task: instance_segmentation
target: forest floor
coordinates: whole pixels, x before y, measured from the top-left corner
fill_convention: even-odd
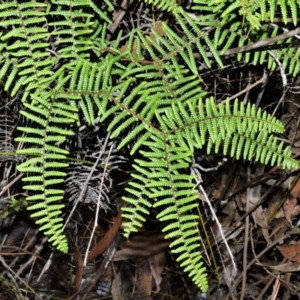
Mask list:
[[[155,218],[157,212],[153,211],[143,228],[127,240],[122,235],[122,220],[120,212],[122,191],[130,177],[130,158],[126,152],[113,149],[109,170],[95,170],[89,182],[86,199],[79,204],[66,231],[70,242],[69,254],[63,254],[55,250],[48,244],[47,239],[38,229],[22,204],[25,194],[21,186],[21,176],[15,169],[20,160],[13,155],[0,157],[0,300],[18,299],[109,299],[118,300],[133,299],[148,300],[189,299],[196,300],[213,299],[300,299],[300,248],[298,222],[300,210],[298,199],[300,188],[299,172],[234,160],[218,155],[204,155],[200,151],[194,159],[204,168],[212,170],[202,173],[203,186],[210,199],[215,218],[201,193],[199,199],[204,229],[200,225],[203,241],[202,253],[207,269],[210,287],[208,293],[202,293],[181,270],[168,249],[169,242],[165,240],[160,225]],[[263,70],[243,64],[236,64],[224,71],[220,70],[206,76],[207,86],[215,94],[231,97],[238,95],[241,100],[255,102],[258,96],[263,94],[260,106],[280,118],[287,128],[282,138],[291,148],[296,158],[300,153],[300,112],[299,81],[288,77],[288,90],[281,89],[281,76],[270,74],[265,85],[254,84],[265,76]],[[82,148],[76,149],[76,143],[70,145],[70,151],[74,158],[94,162],[98,151],[106,152],[112,144],[108,143],[104,150],[106,135],[104,123],[93,126],[83,126],[78,132]],[[1,91],[0,112],[0,140],[1,151],[14,151],[16,146],[12,140],[18,121],[15,117],[21,106]],[[78,162],[70,163],[66,185],[68,203],[65,212],[66,218],[72,209],[72,203],[78,199],[82,185],[93,168]],[[130,31],[131,20],[146,22],[147,9],[142,13],[141,4],[134,4],[127,10],[116,10],[112,30],[120,26]],[[104,178],[106,201],[103,205],[95,226],[95,200],[98,196],[97,185]]]

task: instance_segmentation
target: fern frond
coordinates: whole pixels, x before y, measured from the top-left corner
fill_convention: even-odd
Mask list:
[[[126,205],[123,209],[124,231],[126,236],[140,228],[154,206],[158,211],[158,219],[164,223],[164,231],[171,242],[171,251],[177,255],[178,262],[204,292],[208,286],[205,269],[201,261],[197,209],[197,193],[194,188],[195,177],[187,174],[195,149],[205,148],[208,153],[215,152],[272,165],[281,164],[283,168],[299,167],[288,148],[271,134],[283,133],[283,124],[270,115],[250,104],[245,105],[236,101],[217,105],[214,98],[203,100],[207,93],[202,80],[202,70],[215,67],[224,68],[224,58],[232,47],[241,47],[236,59],[255,64],[262,64],[274,71],[279,65],[285,71],[295,76],[300,70],[300,52],[292,37],[269,45],[270,49],[265,48],[244,52],[245,46],[277,36],[282,29],[274,24],[267,26],[279,15],[285,24],[291,19],[296,25],[299,0],[259,0],[255,1],[239,0],[194,0],[188,12],[174,0],[143,0],[152,6],[153,11],[160,10],[172,15],[174,22],[157,22],[149,32],[139,28],[132,30],[127,38],[120,30],[114,40],[108,40],[109,33],[110,13],[115,9],[111,0],[105,0],[100,3],[90,0],[40,0],[32,1],[8,0],[0,5],[0,79],[5,91],[14,97],[18,93],[22,94],[22,114],[29,123],[18,128],[20,135],[16,139],[24,149],[17,150],[19,154],[31,156],[18,166],[18,170],[25,173],[24,188],[30,191],[27,200],[33,217],[55,247],[64,252],[68,250],[66,238],[62,229],[62,216],[64,191],[60,187],[65,177],[66,159],[69,154],[62,144],[72,133],[72,124],[81,122],[78,113],[79,109],[88,124],[93,124],[99,115],[100,122],[107,122],[111,138],[122,137],[119,148],[130,145],[132,154],[139,151],[139,159],[135,159],[132,181],[128,185],[124,199]]]
[[[144,185],[138,186],[138,190],[129,189],[130,198],[126,197],[123,199],[127,202],[135,205],[137,200],[133,201],[135,197],[140,196],[141,187],[143,192],[148,198],[154,200],[154,207],[163,209],[156,217],[163,222],[169,221],[163,230],[166,234],[167,239],[176,240],[171,243],[170,247],[172,252],[178,255],[177,260],[199,288],[205,291],[208,286],[207,277],[205,273],[206,268],[202,266],[200,250],[200,246],[199,233],[197,227],[197,216],[190,212],[199,205],[196,203],[197,193],[193,188],[193,182],[194,176],[184,174],[183,170],[187,167],[192,155],[191,150],[176,145],[173,140],[169,141],[165,138],[164,134],[157,134],[153,141],[146,142],[150,151],[140,151],[144,158],[143,160],[134,160],[146,178],[143,178]],[[131,219],[128,220],[131,227],[127,226],[126,231],[126,235],[137,228],[132,226]],[[137,209],[134,206],[130,210]],[[140,213],[138,219],[141,220]],[[147,180],[152,179],[148,183]],[[130,217],[126,214],[126,218]],[[148,211],[143,211],[144,214]]]
[[[275,17],[276,5],[279,5],[282,19],[285,24],[288,22],[288,16],[290,11],[291,13],[293,22],[296,27],[297,21],[297,5],[300,5],[294,0],[278,0],[280,1],[273,0],[269,0],[265,1],[261,0],[256,1],[252,1],[240,0],[242,1],[237,1],[229,5],[222,13],[223,17],[227,15],[231,14],[236,10],[248,21],[253,28],[259,28],[261,24],[261,21],[265,21],[268,17],[273,23]],[[226,1],[220,1],[224,4],[226,4]]]
[[[10,89],[12,82],[18,78],[19,82],[23,85],[33,81],[37,82],[40,88],[47,79],[52,73],[51,67],[53,60],[49,52],[43,50],[49,46],[48,39],[50,35],[47,31],[47,29],[40,25],[46,22],[46,10],[47,4],[41,1],[20,3],[16,0],[0,5],[0,13],[2,16],[0,23],[0,27],[6,28],[5,34],[1,36],[1,44],[2,42],[0,61],[0,80],[4,75],[9,74],[5,87],[6,92]],[[19,57],[27,58],[20,63],[16,62]],[[20,84],[16,84],[17,88],[20,88]]]
[[[163,10],[166,11],[174,11],[178,6],[176,0],[166,0],[162,1],[158,0],[145,0],[145,2],[147,2],[151,4],[157,9]]]
[[[245,105],[235,100],[232,108],[228,99],[225,104],[217,106],[212,98],[206,100],[205,104],[200,100],[196,106],[190,105],[186,107],[180,103],[173,104],[172,107],[164,110],[164,114],[157,112],[156,114],[161,126],[167,134],[172,135],[183,145],[188,147],[193,151],[194,148],[203,148],[205,145],[209,154],[214,144],[215,146],[214,151],[219,153],[222,142],[224,142],[223,154],[230,153],[231,156],[239,159],[242,153],[247,160],[251,159],[253,154],[256,153],[254,159],[263,163],[279,164],[284,161],[283,168],[297,167],[298,163],[291,156],[291,151],[287,157],[285,153],[277,144],[275,137],[270,136],[271,132],[282,133],[284,129],[283,125],[280,121],[250,104]]]
[[[77,118],[77,114],[74,115],[74,107],[61,103],[55,103],[56,99],[39,98],[34,95],[32,104],[24,103],[28,110],[34,111],[36,115],[22,111],[23,115],[34,117],[30,120],[36,124],[38,128],[28,127],[19,127],[18,129],[28,135],[14,139],[17,141],[25,143],[29,145],[33,144],[32,148],[21,149],[16,152],[19,154],[32,154],[40,156],[31,158],[18,166],[18,170],[29,175],[22,180],[29,183],[22,188],[32,191],[35,191],[35,195],[26,197],[26,201],[40,201],[29,206],[27,210],[32,210],[37,212],[31,214],[32,218],[37,218],[36,223],[40,225],[40,230],[44,231],[45,235],[50,235],[49,241],[56,247],[63,252],[67,252],[68,248],[67,241],[62,229],[62,218],[56,216],[61,215],[61,211],[64,205],[56,203],[63,199],[63,190],[54,190],[49,187],[62,183],[67,173],[60,171],[56,169],[68,167],[68,164],[64,162],[69,151],[62,149],[52,144],[58,141],[62,142],[69,136],[73,134],[70,130],[66,130],[57,126],[61,126],[66,123],[73,123]],[[57,117],[57,115],[66,116],[63,118]],[[37,172],[40,175],[30,175]],[[57,196],[49,196],[55,194]]]

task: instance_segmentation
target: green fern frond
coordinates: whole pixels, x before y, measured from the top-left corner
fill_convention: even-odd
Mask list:
[[[50,35],[47,31],[41,24],[46,23],[46,9],[47,5],[43,2],[30,2],[20,3],[15,0],[10,2],[1,4],[0,11],[2,18],[0,22],[0,27],[8,29],[5,34],[1,36],[1,50],[0,65],[1,69],[0,74],[0,80],[4,75],[9,74],[5,87],[7,92],[10,88],[12,83],[18,77],[19,82],[24,85],[32,81],[36,82],[41,86],[47,79],[47,77],[52,75],[51,65],[53,61],[49,52],[45,51],[41,51],[50,46],[46,40]],[[25,57],[26,59],[20,63],[16,62],[19,57]],[[20,89],[20,85],[15,85]]]
[[[196,199],[198,198],[197,193],[193,188],[194,186],[193,182],[194,176],[184,174],[183,170],[185,170],[191,160],[192,152],[188,149],[183,147],[177,146],[171,138],[171,141],[166,140],[164,134],[153,136],[153,142],[146,142],[149,147],[149,151],[139,151],[145,159],[141,160],[136,159],[135,161],[139,166],[135,166],[145,177],[142,178],[144,185],[138,185],[133,180],[135,189],[127,189],[131,197],[124,197],[124,201],[135,205],[140,199],[141,190],[146,196],[154,201],[154,207],[163,209],[156,217],[163,222],[168,221],[172,222],[163,229],[166,234],[166,238],[173,241],[170,246],[172,252],[178,255],[177,260],[192,279],[202,290],[206,290],[208,286],[207,277],[205,273],[206,268],[202,266],[200,248],[199,233],[197,227],[197,216],[190,212],[198,206]],[[141,226],[139,222],[134,222],[130,219],[125,223],[127,226],[125,230],[127,236],[133,231],[137,230],[137,226]],[[134,218],[138,220],[143,220],[143,216],[138,211]],[[144,200],[143,203],[149,207],[152,205]],[[148,212],[143,210],[142,213],[145,214]],[[134,205],[131,209],[137,209]],[[126,213],[126,218],[130,217]],[[151,182],[147,181],[151,178]]]
[[[275,13],[280,13],[283,22],[287,23],[291,18],[295,26],[297,23],[297,12],[299,8],[299,3],[294,0],[282,1],[268,0],[246,1],[242,0],[238,1],[223,0],[219,1],[212,1],[194,0],[195,3],[203,4],[193,6],[195,14],[204,14],[207,8],[215,13],[209,17],[212,22],[208,25],[213,30],[215,30],[213,39],[206,35],[202,36],[201,39],[207,39],[207,47],[211,42],[214,46],[209,48],[214,55],[216,62],[218,57],[214,54],[224,55],[230,47],[235,47],[236,43],[240,47],[246,46],[275,36],[274,31],[266,28],[265,22],[274,21]],[[285,41],[286,47],[280,46],[282,42],[277,42],[275,48],[280,48],[279,53],[275,56],[285,57],[285,61],[278,60],[283,66],[285,71],[294,76],[299,73],[299,61],[294,58],[297,48],[293,51],[290,49],[294,39],[290,39],[289,41]],[[264,64],[268,59],[268,69],[273,70],[279,66],[274,56],[267,54],[266,49],[256,49],[245,53],[239,52],[237,57],[240,62],[242,59],[247,63],[252,62],[255,64]],[[208,66],[210,65],[203,50],[200,48],[200,52]],[[201,21],[197,20],[197,24],[201,24],[205,26]],[[195,21],[192,20],[193,29]],[[200,20],[206,20],[203,16]],[[216,12],[213,8],[218,7]],[[220,65],[221,61],[217,60]],[[264,24],[262,28],[260,24]]]
[[[129,183],[129,187],[125,189],[129,195],[123,197],[123,200],[130,205],[128,205],[122,208],[122,216],[125,220],[123,223],[124,230],[124,234],[127,239],[132,232],[137,232],[140,227],[142,226],[146,219],[145,218],[149,213],[150,209],[152,205],[148,199],[149,194],[145,187],[150,183],[149,173],[146,169],[142,168],[137,165],[133,165],[133,166],[139,174],[131,174],[134,180]]]
[[[67,241],[62,229],[62,218],[56,216],[61,215],[61,211],[64,205],[56,203],[63,199],[63,190],[50,189],[51,186],[63,183],[66,173],[56,169],[68,167],[67,163],[63,162],[68,154],[68,151],[57,147],[52,144],[58,141],[62,142],[69,136],[73,134],[70,130],[66,130],[60,127],[64,124],[74,122],[77,118],[77,114],[74,115],[74,107],[61,103],[55,103],[56,99],[46,99],[42,97],[39,98],[35,96],[33,101],[34,105],[27,103],[23,103],[30,111],[34,111],[36,115],[22,111],[25,116],[32,117],[31,119],[39,128],[25,127],[17,128],[28,135],[14,139],[17,141],[28,144],[26,148],[17,151],[18,154],[34,154],[39,156],[29,159],[18,166],[18,170],[29,175],[22,180],[30,184],[23,185],[23,188],[31,191],[35,191],[35,195],[26,197],[26,201],[40,201],[29,206],[28,210],[32,210],[37,212],[31,214],[32,218],[37,218],[36,223],[40,225],[40,230],[44,231],[45,234],[50,236],[49,240],[56,247],[63,252],[67,252],[68,248]],[[65,116],[65,118],[56,117],[58,115]],[[38,173],[38,175],[30,175],[34,173]],[[32,144],[32,148],[27,147]]]
[[[157,0],[145,0],[145,2],[149,2],[148,3],[153,5],[155,8],[166,11],[174,11],[178,6],[176,0],[167,0],[163,1]]]
[[[112,138],[124,136],[118,147],[131,146],[131,154],[139,152],[139,159],[135,160],[131,180],[123,198],[126,204],[123,210],[125,236],[139,229],[149,214],[152,207],[157,208],[159,220],[164,223],[164,231],[171,242],[171,251],[177,255],[178,262],[204,292],[208,286],[205,268],[201,261],[201,241],[198,230],[199,222],[195,209],[198,205],[198,197],[194,187],[195,177],[187,173],[196,149],[203,148],[208,153],[215,152],[272,165],[280,163],[284,169],[298,167],[298,163],[293,159],[289,148],[278,142],[274,134],[284,132],[282,123],[253,105],[240,103],[236,100],[217,105],[214,98],[203,100],[206,96],[207,87],[202,83],[203,69],[224,68],[224,62],[230,48],[241,47],[236,59],[255,64],[261,64],[274,71],[279,66],[285,71],[295,76],[300,70],[300,52],[292,37],[272,44],[266,48],[243,52],[244,47],[280,34],[281,27],[270,24],[279,14],[284,24],[291,20],[296,26],[299,1],[253,0],[193,0],[188,12],[174,0],[143,0],[152,6],[153,12],[160,10],[172,15],[174,22],[163,22],[146,32],[139,28],[132,30],[127,37],[119,30],[114,40],[108,40],[109,33],[110,13],[115,10],[111,0],[105,0],[100,3],[90,0],[42,0],[30,1],[8,0],[0,5],[0,79],[5,91],[14,96],[22,93],[23,116],[30,122],[17,128],[22,136],[15,138],[23,147],[17,153],[30,156],[17,167],[19,171],[25,173],[24,188],[30,191],[27,199],[31,213],[54,246],[65,253],[68,249],[66,238],[62,229],[63,190],[59,187],[65,178],[66,159],[69,154],[62,144],[72,133],[70,124],[80,124],[79,109],[88,124],[94,124],[98,115],[101,122],[106,122]]]
[[[236,10],[250,23],[252,27],[258,29],[261,25],[261,21],[265,21],[268,17],[273,23],[275,17],[276,5],[279,5],[281,12],[282,19],[285,24],[288,22],[288,15],[291,10],[292,19],[295,27],[297,23],[297,4],[295,0],[278,0],[280,1],[272,0],[259,0],[253,1],[241,0],[232,2],[222,13],[223,17],[227,15],[231,14]],[[225,0],[221,2],[225,5],[229,2]]]
[[[149,133],[140,145],[149,149],[139,151],[144,159],[136,159],[134,167],[140,175],[132,174],[133,179],[127,191],[129,195],[123,198],[127,205],[124,209],[125,226],[124,230],[127,237],[141,226],[151,206],[150,198],[154,202],[153,207],[162,209],[157,217],[160,221],[169,223],[163,230],[166,234],[166,238],[175,239],[170,246],[172,252],[178,254],[177,260],[197,285],[203,290],[207,289],[207,280],[204,267],[202,267],[201,254],[194,249],[200,249],[200,240],[198,235],[197,222],[198,217],[191,212],[197,207],[197,193],[193,189],[193,183],[194,177],[184,173],[191,161],[195,148],[201,148],[206,147],[208,153],[212,150],[226,154],[238,159],[242,156],[244,159],[260,161],[265,164],[282,164],[282,168],[294,168],[298,166],[298,162],[294,160],[288,147],[283,150],[283,143],[278,144],[277,139],[269,134],[273,132],[283,132],[284,128],[280,121],[250,104],[245,105],[235,100],[232,106],[229,100],[217,106],[213,98],[209,98],[204,103],[201,99],[197,102],[190,102],[186,105],[181,102],[174,102],[170,107],[157,109],[155,115],[159,123],[160,130],[145,124],[145,128]]]
[[[250,104],[245,105],[241,102],[235,101],[232,108],[228,99],[225,104],[216,105],[213,98],[205,100],[205,105],[200,98],[197,105],[190,105],[186,107],[180,103],[173,104],[171,108],[165,109],[163,114],[157,112],[156,115],[161,127],[165,133],[171,135],[183,145],[194,151],[194,148],[203,148],[205,145],[209,154],[215,144],[214,152],[218,153],[221,149],[221,145],[224,141],[223,153],[239,159],[242,153],[244,158],[249,160],[253,158],[258,161],[267,165],[270,161],[272,165],[283,163],[283,168],[295,168],[299,164],[291,157],[291,153],[287,156],[285,151],[278,147],[275,137],[270,136],[270,133],[282,133],[284,129],[283,125],[280,121]]]

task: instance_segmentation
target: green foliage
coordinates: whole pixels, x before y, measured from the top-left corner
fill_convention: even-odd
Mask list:
[[[124,228],[126,237],[141,227],[152,207],[159,208],[157,218],[166,224],[163,231],[172,242],[170,246],[184,270],[203,291],[207,290],[208,284],[200,253],[201,246],[198,229],[198,216],[194,211],[198,205],[193,176],[186,172],[196,149],[206,149],[207,153],[219,152],[237,159],[242,158],[272,165],[281,164],[283,168],[295,168],[299,165],[291,156],[290,150],[277,140],[271,133],[283,133],[284,127],[278,120],[252,105],[245,105],[237,101],[216,105],[216,99],[206,97],[201,80],[201,68],[223,67],[228,49],[232,47],[243,47],[278,35],[280,28],[269,24],[269,20],[274,21],[275,13],[280,13],[285,24],[291,16],[294,25],[297,21],[297,11],[300,5],[296,0],[274,1],[193,0],[192,10],[186,11],[174,0],[154,1],[148,0],[155,10],[164,10],[173,15],[177,24],[176,29],[163,21],[160,31],[153,29],[150,36],[139,28],[132,30],[123,49],[123,33],[119,32],[114,41],[107,41],[107,30],[113,5],[109,0],[103,1],[99,4],[90,0],[73,0],[25,1],[10,0],[0,3],[0,78],[6,91],[14,96],[21,91],[23,107],[21,113],[28,121],[28,126],[17,127],[21,135],[15,140],[26,145],[17,152],[23,155],[33,155],[17,167],[20,172],[26,173],[24,188],[32,192],[26,199],[33,217],[56,248],[64,252],[68,251],[67,239],[63,232],[62,210],[63,190],[61,186],[65,176],[66,159],[69,153],[61,144],[72,134],[71,125],[80,124],[79,111],[83,114],[86,122],[93,124],[97,116],[107,124],[112,138],[119,136],[123,138],[119,147],[132,144],[131,155],[138,151],[142,158],[134,160],[132,180],[126,189],[127,193],[123,198],[127,205],[123,208]],[[273,71],[280,60],[285,71],[295,76],[300,72],[299,48],[293,45],[293,37],[270,44],[273,55],[264,49],[255,48],[252,52],[236,52],[238,60],[265,65]]]

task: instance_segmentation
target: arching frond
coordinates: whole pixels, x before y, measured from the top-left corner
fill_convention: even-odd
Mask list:
[[[292,33],[282,35],[287,29],[274,24],[275,16],[281,18],[280,23],[295,27],[298,20],[299,0],[258,0],[254,1],[240,0],[193,0],[187,11],[175,0],[140,0],[154,12],[163,11],[166,17],[163,21],[155,23],[148,29],[135,28],[127,36],[121,31],[111,35],[110,21],[114,10],[113,1],[71,0],[39,0],[33,1],[3,0],[0,5],[0,80],[4,90],[12,96],[21,95],[22,114],[27,121],[18,128],[20,148],[17,153],[28,156],[18,167],[19,171],[25,173],[24,188],[30,192],[27,199],[33,217],[55,247],[64,252],[68,252],[67,241],[62,229],[63,190],[62,185],[65,177],[66,159],[69,154],[63,143],[73,133],[72,129],[84,119],[87,124],[95,124],[99,120],[106,125],[111,137],[121,139],[119,147],[130,147],[131,154],[139,154],[133,165],[132,179],[123,198],[126,204],[123,209],[124,231],[126,236],[140,228],[153,207],[158,212],[157,217],[164,225],[165,238],[171,239],[171,251],[177,255],[177,261],[204,292],[208,287],[208,282],[201,259],[201,247],[196,209],[198,204],[192,176],[187,173],[196,148],[206,149],[206,153],[217,152],[238,159],[242,158],[272,165],[278,164],[285,168],[297,168],[299,163],[292,158],[290,149],[278,141],[275,135],[284,131],[283,123],[253,105],[228,100],[222,104],[217,104],[217,99],[207,96],[210,88],[203,83],[203,76],[207,69],[224,68],[227,57],[255,65],[260,64],[276,73],[278,66],[281,71],[296,76],[300,69],[300,52],[296,38],[298,28]]]

